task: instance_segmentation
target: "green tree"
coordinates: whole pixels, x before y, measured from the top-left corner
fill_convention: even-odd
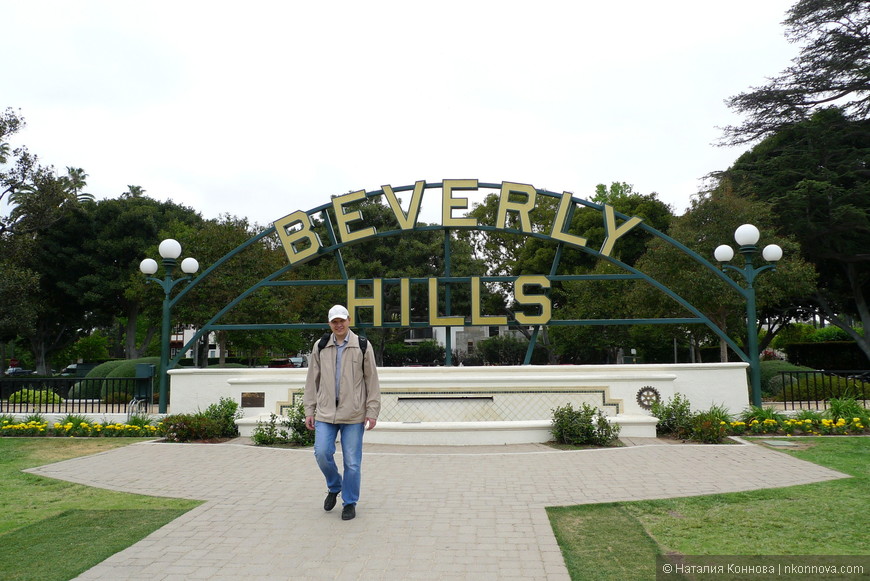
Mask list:
[[[764,85],[739,94],[727,101],[731,109],[748,117],[741,125],[725,127],[725,140],[731,144],[747,143],[773,134],[790,125],[807,119],[819,108],[837,104],[843,106],[848,118],[856,120],[866,119],[870,110],[870,7],[865,0],[798,0],[788,12],[785,22],[787,38],[792,42],[802,45],[798,56],[792,60],[793,64]]]
[[[114,357],[138,358],[160,322],[162,294],[155,291],[154,286],[146,286],[145,277],[139,272],[139,264],[145,256],[159,257],[156,248],[162,239],[175,236],[191,227],[197,227],[203,223],[201,216],[191,208],[170,202],[162,202],[144,196],[132,198],[123,196],[118,198],[101,200],[88,207],[87,222],[67,224],[73,231],[68,235],[75,236],[75,231],[83,229],[86,234],[80,241],[82,252],[77,261],[84,263],[85,274],[76,283],[77,292],[82,296],[83,306],[90,314],[93,327],[112,328],[110,350]],[[151,333],[137,334],[137,324],[144,320],[152,328]],[[137,335],[143,343],[137,344]]]
[[[551,274],[557,251],[556,243],[509,232],[469,232],[462,235],[471,240],[477,255],[485,260],[489,274],[498,275]],[[614,182],[608,187],[600,183],[590,201],[599,204],[607,204],[623,215],[641,217],[651,227],[667,233],[672,216],[670,207],[658,199],[656,194],[639,194],[626,182]],[[557,329],[544,326],[539,338],[540,345],[546,350],[548,360],[553,363],[560,357],[576,360],[580,353],[589,353],[589,343],[584,337],[601,329]],[[574,212],[567,232],[590,240],[590,247],[602,243],[605,237],[605,227],[601,211],[578,206]],[[562,251],[555,274],[590,274],[600,267],[594,255],[580,250],[566,247]],[[554,281],[550,294],[555,316],[559,318],[572,318],[579,315],[574,293],[580,291],[586,283],[566,285]],[[642,231],[635,231],[615,248],[613,257],[632,266],[644,252],[646,244],[653,236]],[[538,196],[536,208],[530,213],[533,231],[547,233],[551,231],[557,205],[555,198]],[[493,193],[469,213],[482,223],[495,224],[500,198]],[[607,309],[596,308],[594,302],[607,302],[606,295],[592,293],[584,298],[589,309],[603,315],[598,318],[622,318],[615,314],[609,316],[601,314]],[[512,296],[509,285],[503,285],[501,291],[505,297],[507,314],[511,315]],[[508,214],[508,227],[518,229],[517,216]],[[623,334],[626,329],[610,329],[609,337]],[[520,332],[531,340],[531,334],[526,327],[519,327]],[[554,332],[558,339],[558,347],[554,346],[556,342],[551,336]],[[597,339],[605,336],[598,332]]]
[[[770,203],[779,233],[792,237],[799,242],[802,255],[813,264],[819,275],[817,289],[810,295],[814,309],[849,334],[870,360],[870,337],[854,329],[853,320],[860,320],[864,329],[870,328],[870,183],[870,171],[866,166],[870,149],[870,120],[852,121],[838,109],[822,109],[806,121],[792,125],[767,138],[738,158],[732,167],[719,176],[720,182],[734,188],[739,194]]]
[[[713,263],[713,250],[721,244],[733,244],[733,232],[741,224],[752,223],[761,230],[764,244],[779,244],[785,252],[775,271],[763,274],[755,282],[758,309],[767,323],[767,332],[758,349],[763,350],[785,323],[794,316],[794,307],[813,291],[814,271],[801,259],[797,244],[792,240],[776,235],[769,205],[737,196],[726,190],[708,192],[694,200],[688,212],[673,220],[670,236]],[[649,243],[647,253],[635,264],[637,268],[663,284],[702,312],[731,337],[745,335],[745,300],[732,288],[692,258],[661,239],[654,239]],[[692,315],[683,306],[650,285],[636,285],[629,299],[636,316],[651,317],[680,317]],[[680,332],[689,334],[694,345],[717,339],[704,327],[694,325],[682,328]],[[721,359],[727,361],[726,344],[720,341]],[[739,276],[728,272],[739,284],[745,285]],[[735,260],[735,266],[741,266],[739,255]]]
[[[180,300],[174,313],[178,322],[200,328],[241,294],[286,265],[286,255],[274,243],[272,239],[267,238],[248,247],[215,269]],[[195,256],[204,270],[258,234],[257,227],[250,225],[247,219],[224,215],[217,219],[208,221],[179,233],[178,238],[184,249],[185,256]],[[261,288],[245,298],[220,319],[220,324],[264,324],[293,321],[291,291],[286,287]],[[257,331],[219,331],[216,338],[222,363],[225,358],[229,344],[247,352],[256,351],[259,345],[264,351],[295,352],[303,348],[304,343],[298,331],[265,332]]]

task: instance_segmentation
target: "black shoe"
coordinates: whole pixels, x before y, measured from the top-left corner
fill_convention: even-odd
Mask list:
[[[338,492],[328,492],[328,493],[324,501],[323,507],[325,511],[331,511],[335,506],[337,497],[340,491]]]
[[[355,504],[348,504],[344,506],[342,513],[342,520],[350,520],[355,518]]]

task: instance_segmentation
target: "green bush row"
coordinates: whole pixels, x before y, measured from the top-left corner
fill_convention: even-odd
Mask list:
[[[239,433],[235,421],[243,415],[238,403],[231,399],[221,397],[219,402],[208,406],[205,411],[189,414],[176,414],[167,416],[163,421],[162,434],[167,440],[174,442],[207,441],[211,440],[237,437]]]
[[[619,424],[611,424],[603,413],[597,408],[584,403],[581,408],[575,410],[570,403],[565,406],[556,408],[553,412],[553,417],[551,430],[556,443],[578,446],[609,446],[618,438],[620,428]]]
[[[311,446],[314,442],[314,432],[309,430],[305,426],[304,404],[300,402],[295,406],[291,408],[288,416],[280,418],[275,414],[270,414],[269,422],[258,422],[252,434],[252,439],[255,445],[282,445]]]
[[[804,409],[792,418],[771,408],[751,406],[735,417],[722,406],[714,406],[703,412],[692,412],[688,400],[682,394],[676,394],[666,402],[654,402],[650,412],[660,420],[656,428],[658,435],[667,436],[706,443],[720,443],[727,435],[760,434],[780,434],[784,435],[803,434],[825,435],[864,434],[870,432],[870,412],[853,398],[833,398],[828,401],[828,407],[823,413]]]

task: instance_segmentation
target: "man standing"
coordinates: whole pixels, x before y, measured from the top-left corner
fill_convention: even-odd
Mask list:
[[[380,388],[374,355],[364,338],[359,337],[349,329],[349,311],[339,304],[329,310],[328,319],[332,333],[315,343],[309,363],[304,395],[305,422],[307,429],[315,431],[314,455],[318,465],[325,477],[328,490],[323,509],[329,511],[334,508],[339,491],[343,500],[342,520],[349,520],[355,517],[355,507],[360,495],[363,430],[375,428],[380,408]],[[334,459],[336,438],[340,435],[344,474],[340,474]]]

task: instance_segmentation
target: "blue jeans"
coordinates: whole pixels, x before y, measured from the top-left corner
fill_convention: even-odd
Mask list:
[[[343,505],[356,504],[359,498],[361,481],[361,469],[363,436],[365,429],[365,424],[333,424],[325,422],[315,421],[315,433],[314,454],[318,465],[325,477],[329,492],[341,492]],[[341,443],[344,473],[342,477],[334,460],[336,437],[341,434]]]

